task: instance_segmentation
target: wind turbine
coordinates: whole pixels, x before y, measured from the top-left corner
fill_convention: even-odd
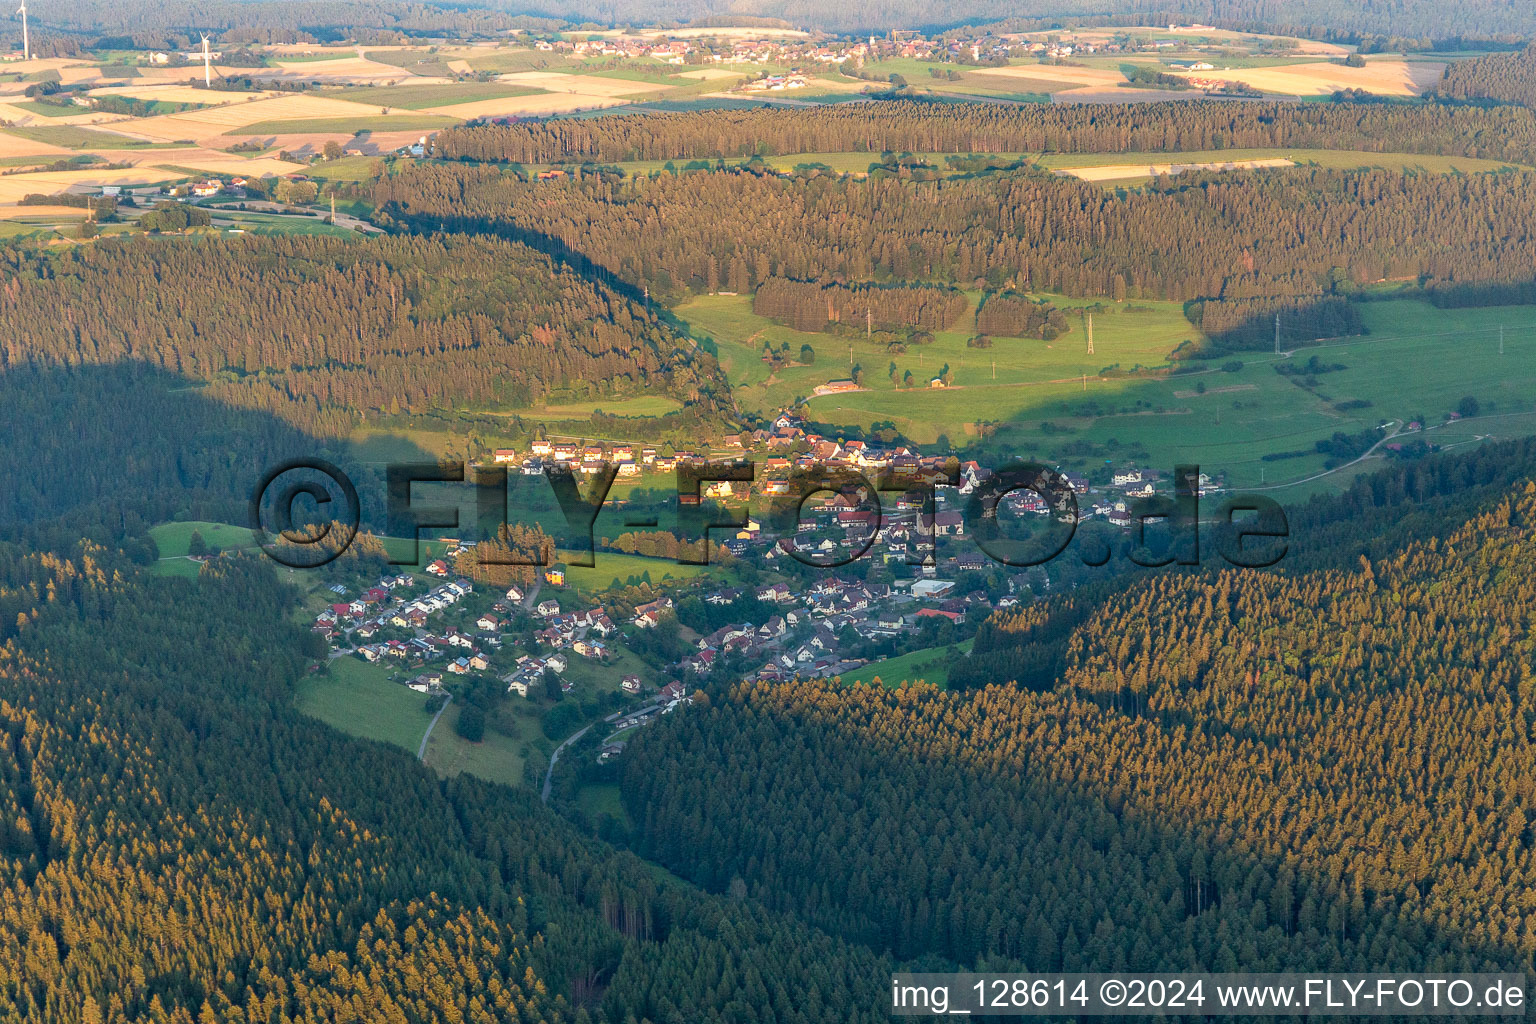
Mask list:
[[[201,35],[202,45],[203,59],[205,70],[205,87],[211,88],[211,62],[209,47],[209,41],[207,35]]]
[[[27,19],[27,8],[24,0],[22,0],[21,6],[19,7],[17,12],[21,15],[23,27],[24,60],[30,60],[30,48]]]

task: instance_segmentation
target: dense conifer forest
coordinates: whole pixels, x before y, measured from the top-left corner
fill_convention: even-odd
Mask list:
[[[1438,90],[1441,95],[1460,100],[1489,99],[1531,107],[1536,104],[1536,46],[1515,53],[1490,55],[1453,63],[1448,66]]]
[[[379,183],[373,195],[389,216],[422,229],[496,227],[523,242],[593,264],[605,276],[672,301],[700,291],[750,292],[773,277],[999,286],[1080,296],[1235,299],[1326,294],[1386,280],[1411,280],[1436,290],[1479,281],[1526,281],[1536,260],[1536,205],[1531,172],[1454,175],[1306,168],[1228,175],[1195,173],[1159,180],[1138,191],[1118,195],[1089,183],[1042,173],[1014,172],[934,181],[780,176],[740,168],[618,180],[603,174],[528,183],[490,167],[439,165],[411,169]],[[1485,210],[1487,215],[1468,219],[1456,210]]]
[[[574,275],[524,247],[486,238],[388,238],[357,242],[310,236],[231,241],[173,239],[108,243],[58,253],[11,249],[0,252],[0,370],[34,363],[65,367],[133,362],[207,382],[207,397],[237,407],[268,411],[308,431],[343,435],[365,416],[450,405],[531,404],[561,390],[580,396],[664,389],[710,416],[728,399],[714,363],[626,298]]]

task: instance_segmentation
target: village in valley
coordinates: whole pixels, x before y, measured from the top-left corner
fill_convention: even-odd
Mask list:
[[[718,451],[536,437],[523,450],[496,448],[482,462],[543,488],[545,471],[571,471],[589,482],[611,466],[614,478],[674,487],[678,467],[751,457],[758,470],[752,483],[714,482],[701,486],[700,500],[736,514],[741,525],[712,533],[713,563],[688,576],[668,576],[664,558],[636,556],[604,537],[594,554],[597,570],[609,559],[647,565],[644,575],[590,586],[579,581],[590,570],[562,562],[528,569],[524,579],[507,585],[486,582],[469,538],[437,537],[426,564],[369,576],[364,569],[334,569],[313,604],[313,629],[336,659],[359,660],[439,707],[453,693],[493,690],[512,717],[541,723],[548,742],[601,722],[605,740],[588,753],[604,764],[622,753],[626,733],[690,704],[708,684],[828,677],[854,682],[944,684],[942,661],[964,653],[978,624],[993,612],[1029,602],[1054,586],[1049,567],[1011,568],[992,561],[968,534],[964,505],[992,474],[979,464],[923,454],[912,445],[829,439],[786,412],[758,431],[728,438]],[[1131,525],[1131,502],[1154,493],[1155,472],[1126,468],[1098,487],[1078,473],[1063,473],[1078,502],[1076,519],[1117,534]],[[763,527],[774,499],[785,500],[796,472],[855,470],[864,481],[909,480],[911,489],[886,491],[876,507],[867,487],[853,493],[818,492],[802,505],[791,537]],[[1071,516],[1031,490],[1016,490],[999,501],[998,519],[1050,521]],[[931,669],[913,675],[911,655],[935,651]]]

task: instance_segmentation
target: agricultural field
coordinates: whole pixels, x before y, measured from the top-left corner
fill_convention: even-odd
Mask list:
[[[1168,69],[1168,73],[1190,78],[1241,83],[1266,93],[1290,96],[1321,96],[1347,89],[1363,90],[1378,96],[1416,97],[1433,88],[1439,83],[1445,64],[1438,62],[1372,58],[1363,67],[1354,68],[1331,62],[1299,63],[1276,67],[1242,68],[1225,69],[1218,63],[1215,70],[1179,72]]]
[[[707,571],[708,567],[680,563],[671,560],[652,558],[599,550],[593,554],[593,567],[567,566],[567,582],[583,594],[591,595],[645,576],[658,583],[666,578],[678,581],[694,579]],[[606,506],[604,512],[600,515],[597,526],[599,532],[622,532],[622,516]],[[558,595],[559,591],[551,591],[550,595]]]
[[[508,83],[486,82],[446,82],[442,83],[409,83],[394,85],[353,87],[327,91],[322,95],[374,105],[411,110],[419,110],[452,104],[476,102],[537,94],[538,89]]]
[[[1141,170],[1140,177],[1150,177],[1149,171],[1153,166],[1278,161],[1293,165],[1341,169],[1376,167],[1392,170],[1416,169],[1436,173],[1470,173],[1499,170],[1511,165],[1504,162],[1479,158],[1401,153],[1381,153],[1341,150],[1234,148],[1235,149],[1156,153],[1081,154],[1043,154],[1034,158],[1041,166],[1091,180],[1101,180],[1103,168]]]

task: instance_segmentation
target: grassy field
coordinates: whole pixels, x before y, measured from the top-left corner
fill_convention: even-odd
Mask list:
[[[466,773],[490,781],[515,786],[521,785],[524,759],[523,751],[538,732],[537,724],[531,716],[517,719],[524,727],[517,736],[508,736],[487,727],[482,741],[473,743],[458,735],[454,730],[463,702],[455,701],[449,706],[428,740],[424,761],[443,777]]]
[[[6,127],[5,132],[32,140],[71,149],[94,150],[176,148],[174,143],[151,143],[104,131],[99,131],[76,125],[44,125],[16,126]]]
[[[539,90],[511,84],[495,82],[455,82],[440,84],[404,84],[389,86],[364,86],[322,91],[323,95],[375,105],[411,110],[492,99],[536,94]]]
[[[580,402],[554,404],[531,409],[499,410],[489,411],[491,415],[516,416],[525,420],[543,421],[583,419],[599,412],[615,416],[642,417],[662,416],[682,408],[681,403],[666,395],[649,394],[625,398],[609,397]]]
[[[317,218],[232,210],[215,212],[216,226],[222,229],[233,227],[254,235],[323,235],[332,237],[355,238],[358,234],[350,228],[326,223],[322,218]]]
[[[678,563],[669,560],[637,556],[607,551],[596,551],[593,558],[595,565],[591,567],[568,567],[566,580],[584,594],[592,594],[633,578],[648,574],[653,583],[668,578],[678,581],[694,579],[709,567]],[[609,519],[621,519],[610,512],[605,512]],[[549,590],[549,596],[558,596],[559,591]]]
[[[630,819],[622,804],[619,786],[614,784],[592,784],[581,787],[577,792],[576,805],[594,824],[603,816],[610,816],[618,821],[627,829],[631,827]]]
[[[994,440],[999,450],[1063,458],[1069,445],[1090,444],[1102,450],[1134,443],[1143,447],[1152,466],[1162,469],[1183,461],[1226,472],[1233,486],[1251,487],[1305,480],[1326,470],[1325,456],[1315,451],[1316,443],[1337,433],[1358,434],[1394,420],[1402,425],[1415,418],[1435,427],[1468,396],[1478,399],[1486,416],[1451,428],[1438,427],[1425,438],[1439,444],[1466,443],[1476,436],[1509,437],[1529,432],[1536,371],[1536,309],[1524,306],[1442,311],[1420,301],[1366,303],[1360,310],[1371,334],[1296,349],[1297,363],[1315,355],[1333,371],[1316,376],[1316,387],[1303,387],[1301,378],[1278,375],[1272,353],[1244,353],[1233,358],[1243,366],[1235,372],[1210,371],[1200,376],[1091,384],[1092,413],[1080,402],[1061,400],[1046,403],[1004,425]],[[1348,483],[1349,471],[1281,493],[1286,498]],[[1265,454],[1304,453],[1281,461],[1264,461]],[[1504,356],[1499,356],[1499,326],[1505,329]],[[1047,435],[1041,426],[1049,420],[1058,433]]]
[[[1097,375],[1106,365],[1161,365],[1174,347],[1197,334],[1176,303],[1141,302],[1112,305],[1115,311],[1095,313],[1096,355],[1087,355],[1082,320],[1073,316],[1073,331],[1053,341],[998,340],[992,349],[968,349],[976,297],[950,330],[935,333],[935,342],[892,356],[877,344],[792,329],[753,314],[750,297],[717,295],[696,298],[678,308],[678,315],[688,322],[694,335],[714,338],[723,368],[737,390],[737,402],[744,408],[766,413],[807,397],[813,419],[867,425],[889,420],[914,441],[933,443],[942,435],[958,441],[975,432],[975,422],[983,409],[988,419],[1006,419],[1034,406],[1046,396],[1080,393],[1080,377]],[[764,343],[789,344],[792,357],[807,343],[817,352],[813,365],[787,367],[773,374],[760,357]],[[851,363],[863,366],[867,391],[811,398],[813,388],[831,379],[848,376]],[[926,385],[948,365],[952,384],[948,390],[931,390]],[[898,382],[910,371],[917,388],[897,388],[888,371],[893,361]],[[1055,300],[1062,307],[1078,305],[1071,300]]]
[[[877,678],[883,686],[892,687],[908,682],[926,682],[942,689],[947,685],[948,667],[952,659],[950,647],[936,647],[916,651],[867,665],[842,677],[843,683],[873,683]],[[971,639],[953,646],[961,654],[968,654],[972,645]]]
[[[362,131],[426,131],[445,127],[458,123],[457,119],[443,115],[429,114],[412,114],[408,115],[347,117],[301,118],[264,121],[232,128],[224,134],[241,136],[266,134],[355,133]]]
[[[89,108],[73,104],[65,105],[48,103],[35,100],[24,100],[10,104],[16,107],[41,116],[52,117],[62,117],[78,115],[89,112]]]
[[[312,165],[305,172],[312,178],[328,181],[357,182],[367,180],[371,173],[373,166],[380,158],[371,156],[340,157]]]
[[[247,528],[228,524],[200,521],[164,523],[151,528],[149,532],[160,551],[161,557],[186,556],[193,532],[200,532],[208,545],[224,550],[250,547],[254,545],[253,533]]]
[[[414,755],[431,717],[424,710],[426,697],[388,679],[388,669],[349,656],[331,661],[329,675],[312,675],[303,680],[298,690],[298,706],[301,711],[349,734],[380,740],[402,747]],[[447,724],[447,715],[434,731],[434,740]]]
[[[1248,487],[1295,481],[1324,471],[1326,458],[1314,446],[1337,432],[1356,434],[1392,420],[1440,423],[1468,395],[1501,414],[1529,412],[1536,389],[1536,310],[1525,306],[1443,311],[1421,301],[1393,300],[1360,305],[1369,335],[1317,345],[1295,343],[1298,363],[1315,354],[1332,368],[1306,387],[1304,377],[1279,375],[1272,352],[1241,353],[1226,360],[1198,363],[1195,375],[1125,374],[1136,367],[1167,367],[1167,355],[1183,340],[1199,337],[1177,304],[1143,300],[1106,306],[1093,314],[1095,354],[1088,356],[1083,320],[1073,315],[1071,332],[1051,342],[997,338],[992,349],[968,349],[970,314],[926,345],[895,356],[853,339],[852,358],[864,367],[867,390],[808,399],[809,416],[818,423],[863,427],[886,421],[920,444],[966,445],[984,438],[987,451],[1063,463],[1078,470],[1127,458],[1166,471],[1177,461],[1196,462],[1208,471],[1225,471],[1233,485]],[[695,334],[713,336],[742,408],[768,413],[811,394],[814,385],[848,375],[850,342],[840,337],[797,331],[753,315],[747,296],[704,296],[678,307]],[[806,342],[818,353],[814,364],[771,371],[759,358],[763,342],[789,343],[793,355]],[[924,383],[948,363],[952,387],[897,389],[886,372],[891,361]],[[1485,432],[1506,437],[1520,432],[1517,420]],[[1505,327],[1505,356],[1497,357],[1499,325]],[[1302,453],[1278,462],[1262,458],[1276,453]]]

